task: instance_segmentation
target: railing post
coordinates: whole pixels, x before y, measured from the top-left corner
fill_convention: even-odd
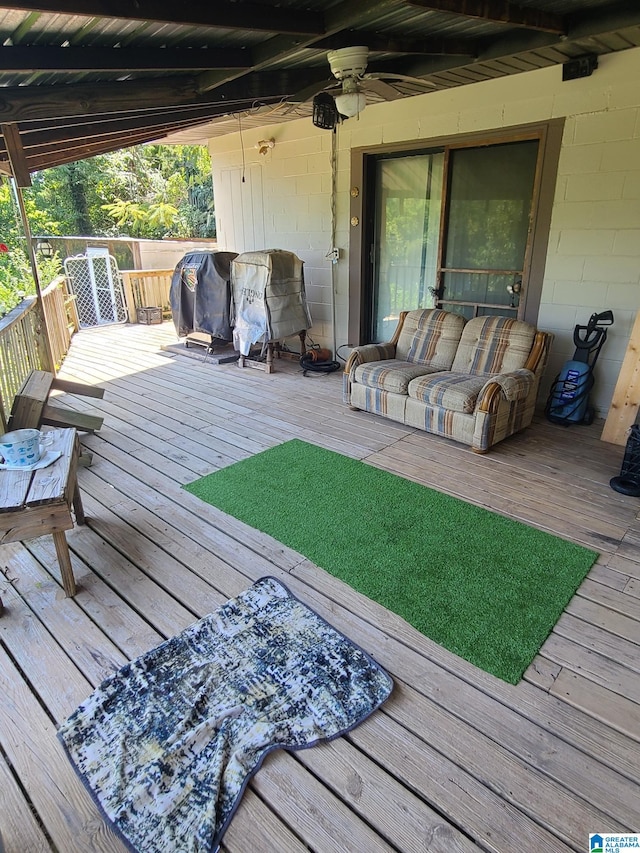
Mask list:
[[[124,289],[126,305],[128,314],[128,319],[130,323],[135,323],[137,319],[136,307],[131,278],[132,273],[129,271],[121,271]]]
[[[8,414],[5,409],[4,402],[2,396],[1,389],[0,391],[0,425],[3,435],[7,430],[7,426]]]

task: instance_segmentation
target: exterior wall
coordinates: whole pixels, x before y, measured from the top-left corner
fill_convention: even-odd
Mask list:
[[[167,239],[162,241],[140,240],[138,244],[140,269],[173,269],[187,252],[213,250],[217,248],[216,239],[192,241]]]
[[[439,139],[559,118],[566,118],[556,185],[538,325],[556,334],[545,389],[573,350],[572,335],[575,324],[585,324],[592,313],[612,309],[615,318],[596,370],[596,386],[592,400],[600,414],[607,413],[640,299],[640,48],[600,57],[599,67],[590,78],[564,82],[557,66],[390,103],[368,106],[360,117],[346,121],[336,132],[335,240],[331,240],[332,133],[314,128],[310,118],[243,133],[244,164],[239,133],[210,140],[220,247],[237,251],[275,247],[293,250],[305,261],[305,278],[314,322],[313,339],[327,346],[357,343],[347,339],[349,300],[348,284],[350,149],[400,141]],[[258,139],[274,137],[275,147],[262,157],[253,146]],[[334,266],[324,257],[333,242],[340,250],[340,261]],[[332,281],[335,301],[335,340],[331,325]]]
[[[331,247],[331,158],[332,134],[318,130],[307,120],[242,132],[242,147],[239,133],[211,140],[218,243],[220,249],[239,252],[276,248],[295,252],[304,262],[305,288],[313,322],[310,336],[314,342],[332,346],[331,297],[333,264],[324,257]],[[275,138],[275,146],[264,155],[259,154],[255,146],[258,140]]]

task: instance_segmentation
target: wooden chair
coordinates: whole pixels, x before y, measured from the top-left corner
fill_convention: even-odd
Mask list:
[[[64,428],[72,427],[82,432],[93,432],[101,428],[103,421],[101,417],[90,415],[52,404],[48,401],[51,390],[58,390],[87,397],[104,398],[104,389],[57,378],[51,373],[35,369],[28,376],[15,398],[7,426],[8,431],[25,428],[39,429],[42,424]]]

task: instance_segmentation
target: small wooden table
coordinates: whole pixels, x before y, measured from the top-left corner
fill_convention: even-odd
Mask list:
[[[77,467],[80,449],[78,437],[75,428],[45,430],[46,434],[54,436],[46,451],[61,451],[61,457],[48,466],[34,471],[0,470],[0,543],[22,541],[52,533],[66,597],[75,596],[76,588],[65,531],[74,527],[71,509],[73,505],[77,524],[84,524],[85,520],[77,479]]]

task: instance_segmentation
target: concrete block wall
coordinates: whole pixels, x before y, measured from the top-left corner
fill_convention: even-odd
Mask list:
[[[274,248],[290,250],[304,261],[305,288],[313,323],[310,338],[321,346],[332,346],[332,288],[334,265],[325,257],[331,248],[332,196],[331,161],[332,154],[331,133],[316,129],[309,120],[243,132],[241,146],[239,134],[219,138],[210,142],[212,157],[219,247],[238,252]],[[262,156],[256,148],[258,140],[274,138],[275,144]],[[261,228],[251,227],[257,218],[261,221]],[[298,343],[292,339],[290,344],[293,348]]]
[[[247,217],[264,217],[265,241],[297,252],[305,261],[314,317],[313,336],[331,347],[331,281],[333,276],[337,344],[347,344],[349,299],[348,283],[350,158],[352,148],[408,140],[439,140],[477,131],[488,131],[564,117],[564,131],[551,223],[538,324],[556,335],[545,385],[547,390],[564,361],[573,353],[573,326],[586,323],[592,313],[612,309],[615,321],[597,367],[593,401],[602,416],[608,409],[635,316],[640,307],[640,85],[640,48],[600,57],[599,66],[591,77],[564,82],[558,66],[385,104],[369,105],[361,115],[339,126],[336,137],[335,243],[342,255],[333,268],[323,257],[331,245],[331,132],[314,129],[310,118],[244,133],[245,161],[261,172],[263,193],[259,210],[231,204],[232,193],[218,189],[224,186],[223,173],[232,173],[239,188],[242,159],[239,133],[210,141],[218,219],[234,223],[228,232],[238,244],[227,247],[239,250],[262,247],[243,243]],[[262,159],[253,148],[254,140],[273,136],[277,145]]]
[[[585,325],[592,314],[611,309],[615,318],[595,371],[596,383],[592,399],[599,414],[606,415],[614,390],[633,324],[640,305],[640,86],[629,84],[629,80],[639,80],[640,58],[637,50],[602,58],[589,92],[582,99],[584,112],[568,116],[565,124],[552,221],[539,323],[556,334],[548,374],[554,376],[574,350],[572,335],[575,324]],[[571,108],[558,98],[554,102],[555,111]]]

